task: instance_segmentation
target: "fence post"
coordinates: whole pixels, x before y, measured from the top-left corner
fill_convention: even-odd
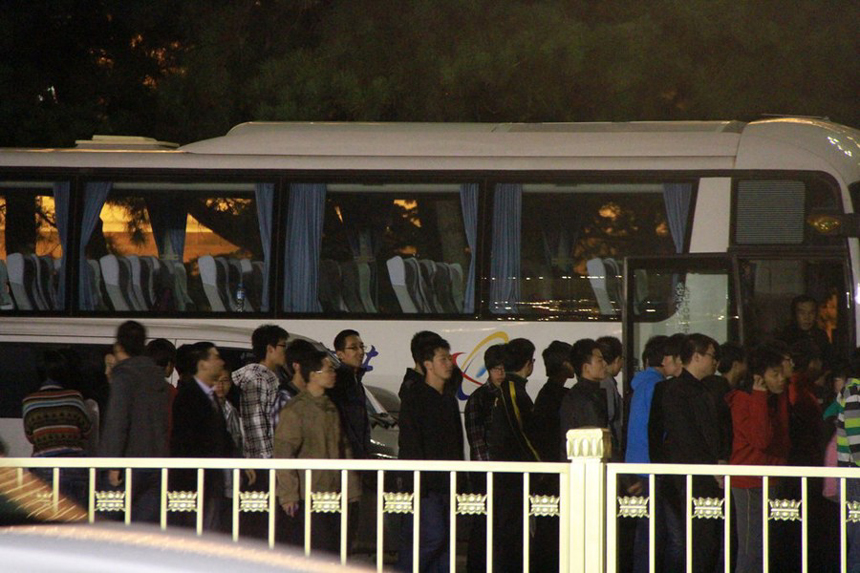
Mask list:
[[[567,456],[571,463],[570,495],[570,573],[594,573],[605,571],[606,534],[605,460],[609,458],[611,446],[609,430],[600,428],[570,429],[566,435]]]

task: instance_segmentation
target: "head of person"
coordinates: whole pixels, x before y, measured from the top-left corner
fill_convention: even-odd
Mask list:
[[[577,341],[572,345],[570,356],[570,362],[576,375],[577,379],[585,379],[595,381],[600,381],[607,377],[607,366],[600,349],[600,345],[593,339],[585,338]]]
[[[69,374],[71,371],[71,365],[67,356],[59,350],[55,349],[46,349],[42,354],[37,370],[42,381],[51,381],[65,388],[69,388],[70,383]]]
[[[146,346],[145,354],[152,359],[154,363],[165,371],[164,377],[169,379],[174,369],[176,361],[176,348],[173,343],[166,339],[162,338],[158,338],[150,341]]]
[[[425,373],[425,379],[429,382],[434,381],[448,381],[452,376],[454,369],[453,359],[450,353],[450,344],[445,340],[440,338],[436,340],[432,340],[428,342],[422,347],[420,355],[422,367]]]
[[[299,372],[306,383],[306,388],[313,393],[317,393],[334,387],[336,379],[336,374],[334,364],[328,353],[314,348],[298,357],[297,363]]]
[[[191,362],[190,352],[193,345],[191,344],[183,344],[177,348],[175,358],[175,369],[180,380],[184,380],[194,376],[195,363]]]
[[[289,336],[286,330],[277,325],[271,324],[267,324],[259,326],[252,334],[252,350],[256,361],[264,364],[273,370],[278,367],[283,367],[286,363],[285,354],[285,350]]]
[[[706,335],[699,333],[694,333],[687,336],[681,354],[681,361],[685,369],[696,378],[700,380],[715,373],[717,365],[719,361],[719,344],[712,338]]]
[[[813,297],[804,294],[794,298],[791,303],[791,310],[792,318],[796,326],[802,331],[807,331],[815,326],[818,316],[818,302]]]
[[[216,381],[214,387],[214,393],[219,400],[223,402],[227,397],[232,387],[231,373],[228,368],[224,368]]]
[[[681,355],[686,343],[687,335],[682,333],[677,333],[668,337],[664,345],[663,372],[666,377],[679,376],[683,369],[683,365]]]
[[[748,375],[741,388],[749,392],[756,388],[763,388],[772,394],[780,394],[784,392],[787,380],[783,366],[783,356],[768,344],[754,348],[748,355]]]
[[[219,353],[217,348],[213,343],[204,341],[192,344],[188,350],[188,362],[193,369],[193,376],[208,386],[214,386],[219,377],[224,370],[224,362]]]
[[[794,370],[794,364],[792,359],[790,346],[782,340],[772,340],[766,343],[766,346],[772,350],[780,354],[783,358],[782,365],[786,378],[790,378]]]
[[[435,332],[426,330],[424,331],[420,331],[413,336],[410,345],[411,355],[415,364],[415,370],[423,374],[423,368],[421,364],[421,348],[429,342],[433,340],[440,339],[441,341],[441,336]]]
[[[848,361],[840,361],[834,365],[831,371],[831,390],[834,395],[840,395],[850,375],[850,366]]]
[[[821,372],[822,366],[821,352],[818,346],[812,340],[806,339],[801,339],[790,346],[790,354],[794,367],[794,372],[803,372],[814,378]]]
[[[361,369],[365,358],[365,346],[360,335],[357,331],[350,329],[345,329],[338,333],[334,340],[334,349],[339,360],[345,365],[355,370]]]
[[[560,341],[554,341],[542,352],[542,356],[548,378],[561,378],[568,379],[574,376],[574,370],[570,360],[571,344]]]
[[[321,352],[314,344],[307,340],[303,339],[295,339],[289,345],[286,350],[286,358],[287,370],[291,377],[292,384],[299,390],[304,390],[308,379],[303,375],[301,366],[303,358],[310,355],[314,355]]]
[[[662,368],[663,364],[665,344],[669,337],[663,335],[655,335],[648,339],[643,350],[642,357],[642,363],[645,368]]]
[[[489,347],[484,354],[484,363],[488,376],[489,381],[496,386],[500,386],[505,377],[504,357],[505,349],[505,344],[497,344]]]
[[[534,356],[536,349],[532,342],[524,338],[516,338],[505,344],[504,363],[505,371],[519,374],[526,379],[532,374],[534,366]]]
[[[114,354],[117,355],[117,359],[144,355],[146,344],[146,329],[142,324],[136,321],[130,320],[122,323],[118,328],[116,334],[116,341],[114,345]]]
[[[623,349],[621,340],[616,337],[610,336],[604,336],[596,339],[607,366],[607,375],[614,377],[618,375],[623,366]]]
[[[744,348],[738,343],[728,341],[720,346],[719,353],[720,359],[717,369],[720,374],[727,378],[730,382],[742,379],[746,374],[747,370],[746,355]]]

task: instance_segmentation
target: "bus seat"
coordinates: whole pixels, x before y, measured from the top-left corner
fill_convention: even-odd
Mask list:
[[[124,258],[128,261],[131,272],[131,283],[129,292],[132,293],[135,310],[147,310],[152,307],[147,302],[144,290],[144,286],[145,280],[143,276],[144,273],[143,264],[138,256],[134,255],[129,255]]]
[[[177,305],[180,311],[185,311],[189,307],[193,306],[194,302],[188,292],[188,282],[186,269],[182,261],[172,261],[172,268],[175,281],[175,287],[177,295]]]
[[[133,310],[140,311],[147,310],[144,302],[142,296],[138,296],[140,274],[139,261],[137,256],[131,255],[129,257],[121,256],[117,257],[120,267],[120,285]]]
[[[450,268],[448,264],[443,262],[438,262],[435,264],[436,272],[433,278],[433,284],[437,301],[445,313],[452,314],[457,312],[452,293],[452,277]]]
[[[34,301],[38,310],[49,310],[51,309],[48,285],[50,280],[50,271],[46,267],[45,263],[36,255],[31,253],[25,256],[25,268],[32,268],[31,274],[32,280],[25,283],[28,286],[32,301]]]
[[[8,273],[5,261],[0,260],[0,310],[14,310],[15,306],[14,302],[10,294],[10,289],[8,281]]]
[[[140,256],[142,275],[142,282],[141,287],[149,309],[154,308],[156,299],[154,285],[157,277],[158,267],[158,260],[151,256]]]
[[[104,301],[104,297],[102,296],[103,282],[101,270],[98,261],[91,259],[86,259],[92,286],[92,298],[95,310],[107,310]]]
[[[435,276],[437,273],[436,265],[434,261],[426,259],[421,259],[418,262],[421,273],[422,285],[425,301],[428,306],[426,312],[437,313],[443,313],[444,310],[437,298],[437,294],[435,290]]]
[[[217,256],[214,259],[216,263],[217,282],[218,290],[222,300],[223,305],[227,310],[236,311],[235,298],[236,289],[238,285],[238,281],[231,285],[230,278],[230,267],[225,257]]]
[[[377,313],[378,311],[373,301],[373,298],[371,293],[372,271],[369,263],[365,262],[357,262],[359,295],[365,309],[368,313]]]
[[[607,290],[607,282],[606,277],[607,273],[605,265],[602,259],[598,257],[588,260],[586,266],[588,275],[588,279],[590,283],[598,304],[600,314],[605,315],[612,315],[614,312]]]
[[[461,265],[458,263],[451,263],[448,265],[451,276],[452,297],[456,308],[456,312],[461,313],[463,312],[464,304],[464,292],[463,271]]]
[[[255,309],[262,309],[262,277],[258,278],[255,274],[253,265],[251,259],[238,259],[242,280],[245,287],[246,295],[246,310],[251,312]]]
[[[20,310],[34,310],[33,305],[27,292],[25,284],[25,265],[23,253],[12,253],[7,256],[7,266],[9,283],[16,307]]]
[[[426,299],[424,283],[420,266],[419,261],[413,257],[404,260],[406,272],[406,285],[411,297],[412,297],[419,312],[426,313],[432,313],[432,308]]]
[[[368,312],[361,299],[359,282],[360,280],[358,265],[354,260],[346,261],[340,263],[341,274],[342,278],[342,297],[347,306],[349,312]]]
[[[233,310],[238,311],[235,296],[238,291],[239,285],[241,283],[245,293],[245,298],[243,312],[254,312],[255,305],[250,295],[252,285],[245,279],[242,266],[240,259],[234,257],[224,258],[227,265],[227,274],[228,293],[232,293],[231,301]]]
[[[418,312],[414,302],[409,293],[406,281],[406,273],[405,264],[403,258],[399,256],[394,256],[387,261],[386,264],[392,286],[403,313],[416,313]]]
[[[115,311],[127,311],[133,309],[127,299],[122,285],[123,267],[118,257],[111,254],[101,257],[100,261],[101,273],[111,305]]]
[[[341,295],[342,289],[342,281],[340,268],[337,262],[331,259],[321,259],[319,269],[320,273],[319,284],[319,302],[324,312],[339,312],[347,310],[346,306]]]
[[[610,297],[610,302],[614,301],[615,314],[618,314],[624,299],[623,291],[622,268],[616,260],[612,257],[608,257],[603,259],[607,272],[607,291]]]
[[[203,255],[198,258],[198,264],[201,281],[212,312],[225,312],[226,308],[222,299],[218,282],[218,265],[215,260],[211,255]]]

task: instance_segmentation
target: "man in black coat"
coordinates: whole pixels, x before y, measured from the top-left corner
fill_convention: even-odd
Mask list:
[[[191,346],[187,361],[194,375],[181,381],[173,407],[174,426],[171,441],[171,453],[172,457],[207,458],[233,457],[233,446],[220,405],[214,393],[214,386],[224,367],[224,362],[221,358],[216,347],[210,342],[200,342]],[[224,470],[212,469],[204,472],[203,511],[204,529],[222,531],[227,522],[223,518],[228,508],[226,504]],[[197,471],[177,471],[172,484],[174,489],[185,491],[197,491]]]

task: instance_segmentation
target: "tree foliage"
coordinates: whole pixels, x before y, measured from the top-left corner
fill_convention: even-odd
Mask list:
[[[120,0],[11,0],[0,14],[0,145],[67,145],[96,133],[137,134],[184,142],[220,135],[236,123],[253,120],[474,121],[598,121],[694,119],[752,119],[768,113],[828,116],[841,124],[860,125],[857,103],[860,3],[848,0],[800,0],[789,7],[775,0],[671,0],[598,2],[594,0],[360,0],[336,3],[331,0],[198,0],[191,2]]]

